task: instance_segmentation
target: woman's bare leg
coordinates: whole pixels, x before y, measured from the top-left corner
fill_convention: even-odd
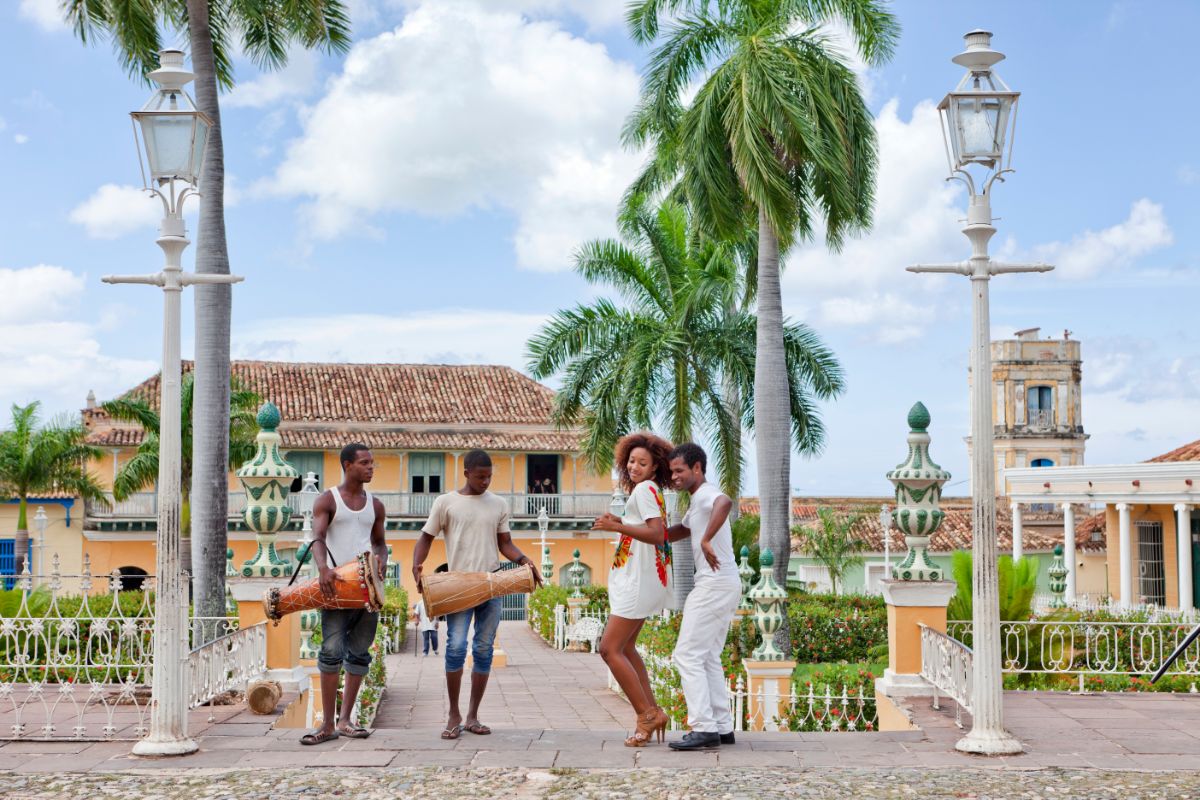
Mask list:
[[[600,654],[637,714],[641,715],[654,706],[653,695],[647,693],[648,680],[645,676],[645,668],[640,659],[641,674],[627,655],[645,620],[633,620],[610,615],[599,646]]]
[[[642,658],[636,648],[637,631],[628,642],[624,652],[638,678],[650,706],[656,706],[657,702],[651,684],[647,669]],[[644,620],[640,620],[637,629],[639,633],[644,623]]]

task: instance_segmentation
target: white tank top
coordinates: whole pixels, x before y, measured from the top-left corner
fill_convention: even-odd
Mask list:
[[[375,518],[375,514],[372,495],[367,491],[364,508],[356,511],[349,508],[344,501],[337,486],[330,490],[335,503],[335,513],[326,533],[326,545],[330,555],[338,567],[354,561],[358,555],[371,549],[371,532]]]

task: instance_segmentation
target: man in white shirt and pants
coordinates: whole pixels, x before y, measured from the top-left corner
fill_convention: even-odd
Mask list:
[[[729,515],[733,501],[705,479],[707,456],[697,444],[685,443],[676,447],[669,458],[675,488],[690,493],[690,504],[681,524],[670,528],[669,539],[675,541],[690,537],[695,566],[694,587],[688,596],[673,658],[679,672],[688,710],[688,724],[691,730],[682,740],[669,743],[672,749],[685,751],[711,749],[734,743],[733,720],[729,705],[729,695],[721,657],[731,623],[741,599],[741,584],[734,558]]]

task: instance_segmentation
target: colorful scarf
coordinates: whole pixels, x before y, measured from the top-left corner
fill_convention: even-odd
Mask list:
[[[653,486],[649,488],[659,507],[660,513],[664,526],[664,542],[660,545],[655,545],[655,558],[658,577],[664,588],[668,583],[668,576],[667,569],[672,563],[672,553],[666,530],[668,526],[666,505],[663,496]],[[613,568],[623,568],[628,560],[633,538],[622,534],[614,557]]]

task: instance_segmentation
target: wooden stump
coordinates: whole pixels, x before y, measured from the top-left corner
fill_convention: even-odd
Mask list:
[[[282,695],[282,689],[279,683],[275,681],[252,681],[247,688],[247,702],[251,710],[255,713],[263,715],[273,713]]]

